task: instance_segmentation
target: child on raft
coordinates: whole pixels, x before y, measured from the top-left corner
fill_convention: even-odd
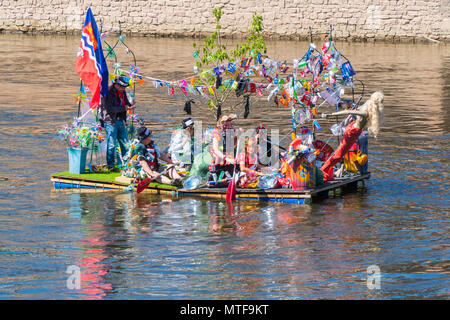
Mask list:
[[[217,122],[217,126],[213,133],[212,154],[213,160],[210,166],[210,181],[213,180],[217,182],[218,177],[222,177],[224,175],[229,178],[231,178],[233,174],[235,162],[234,156],[237,134],[237,130],[233,128],[232,121],[237,119],[237,114],[231,114],[229,115],[222,115]],[[227,146],[230,142],[233,144],[231,146]],[[226,153],[232,149],[232,153]]]
[[[259,171],[260,165],[258,161],[258,157],[257,142],[256,137],[247,138],[245,144],[244,151],[238,154],[236,160],[239,165],[240,172],[239,175],[238,186],[241,188],[255,188],[259,177],[264,175]]]

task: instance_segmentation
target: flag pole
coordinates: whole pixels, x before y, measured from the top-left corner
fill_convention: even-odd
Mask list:
[[[77,118],[79,118],[80,114],[81,102],[81,98],[79,98],[78,105]],[[80,95],[83,86],[83,82],[80,78],[80,86],[79,93]]]

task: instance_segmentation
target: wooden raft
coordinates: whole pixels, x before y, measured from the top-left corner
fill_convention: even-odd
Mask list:
[[[327,182],[313,189],[300,190],[284,189],[237,189],[236,199],[245,200],[274,201],[294,203],[309,203],[316,199],[331,197],[342,192],[343,189],[356,189],[357,186],[363,184],[365,180],[370,178],[370,172],[366,174],[343,178],[337,178],[332,182]],[[116,190],[117,191],[125,191],[132,182],[129,180],[124,181],[123,177],[117,178],[115,182],[93,180],[84,178],[68,177],[54,175],[50,177],[55,189],[85,189],[96,192]],[[226,188],[201,188],[193,190],[182,189],[178,189],[172,186],[157,184],[146,188],[143,193],[162,195],[193,197],[197,197],[210,198],[222,200],[226,199]]]

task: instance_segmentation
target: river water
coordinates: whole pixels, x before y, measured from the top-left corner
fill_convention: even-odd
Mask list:
[[[0,299],[361,299],[450,298],[449,206],[450,50],[448,45],[423,44],[337,43],[337,47],[352,63],[368,94],[380,89],[385,95],[385,121],[378,139],[369,139],[370,178],[362,190],[310,205],[300,205],[246,201],[237,201],[231,213],[225,202],[185,198],[175,199],[123,192],[87,193],[58,192],[53,190],[49,174],[68,169],[66,148],[56,137],[56,130],[76,116],[76,105],[72,95],[78,91],[79,79],[74,66],[79,37],[8,35],[0,35]],[[127,43],[136,55],[142,73],[163,79],[178,79],[192,74],[192,39],[175,39],[127,38]],[[183,100],[167,96],[167,90],[155,89],[150,82],[136,89],[137,112],[148,121],[161,145],[168,144],[168,128],[184,119]],[[269,128],[290,129],[289,112],[254,101],[249,119],[238,122],[244,127],[263,122]],[[300,58],[309,46],[306,42],[268,41],[269,56],[279,59]],[[81,290],[71,289],[67,286],[68,266],[81,267]],[[367,286],[368,266],[377,265],[381,274],[379,290]],[[193,119],[211,120],[193,104]],[[131,61],[123,48],[121,59]]]

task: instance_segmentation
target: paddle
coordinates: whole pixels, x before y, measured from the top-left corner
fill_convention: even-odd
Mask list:
[[[237,155],[239,152],[239,147],[240,139],[238,138],[237,148],[234,167],[232,180],[228,186],[226,196],[226,202],[231,202],[236,199],[236,192],[237,192],[236,188],[235,179],[237,161]]]
[[[155,178],[147,178],[138,183],[136,190],[138,194],[145,190],[148,186],[154,179]]]

